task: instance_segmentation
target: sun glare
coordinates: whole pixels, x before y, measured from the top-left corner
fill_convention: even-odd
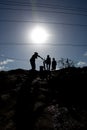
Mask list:
[[[31,32],[31,36],[30,36],[33,43],[37,43],[42,44],[40,43],[45,43],[48,38],[48,34],[46,30],[45,29],[45,28],[38,26],[34,28]]]

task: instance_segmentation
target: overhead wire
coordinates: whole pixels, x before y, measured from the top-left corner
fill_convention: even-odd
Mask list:
[[[87,14],[83,14],[83,13],[71,13],[71,12],[56,11],[56,10],[49,11],[49,10],[35,10],[35,9],[33,11],[39,11],[44,13],[48,12],[48,13],[63,13],[63,14],[82,15],[82,16],[87,16]],[[11,3],[3,3],[3,2],[0,2],[0,4],[2,4],[2,5],[12,5],[12,6],[17,6],[18,5],[18,6],[32,6],[32,4],[31,3],[27,3],[27,5],[24,4],[24,3],[20,3],[20,2],[11,2],[11,1],[8,1],[11,2]],[[14,8],[6,8],[5,6],[4,8],[0,8],[0,11],[2,9],[3,10],[3,9],[5,10],[6,9],[6,10],[14,10],[17,11],[17,10],[20,10],[20,11],[32,11],[32,9],[17,9],[17,8],[14,9]],[[33,6],[35,6],[35,7],[44,7],[44,8],[50,8],[50,7],[53,8],[53,6],[47,6],[47,7],[42,5],[46,5],[46,4],[39,4],[39,6],[33,5]],[[67,10],[67,8],[64,8],[64,6],[60,6],[58,5],[57,9],[60,9],[60,8],[64,10],[66,9]],[[70,9],[70,10],[75,11],[75,9],[73,10],[72,8],[68,8],[68,10]],[[87,10],[79,10],[79,11],[84,11],[87,12]],[[56,9],[54,6],[54,9]],[[14,4],[14,3],[16,3]],[[13,3],[13,4],[12,3]]]
[[[42,24],[40,23],[45,24],[43,23],[50,24],[54,24],[58,25],[57,24],[62,25],[66,26],[64,25],[71,26],[75,26],[79,27],[77,26],[82,27],[87,27],[87,24],[79,24],[67,23],[59,22],[61,23],[56,22],[52,22],[44,21],[40,21],[26,20],[12,20],[4,19],[0,19],[0,22],[7,22],[20,23],[35,23],[33,24],[38,23]]]
[[[43,12],[44,13],[51,13],[62,14],[75,15],[87,16],[87,14],[80,13],[76,13],[68,12],[61,11],[51,10],[53,11],[47,10],[43,10],[33,9],[33,10],[34,11],[41,13]],[[21,9],[13,8],[9,8],[3,7],[5,8],[0,8],[0,10],[10,10],[13,11],[11,10],[16,11],[18,10],[19,11],[32,11],[32,10],[32,9]]]
[[[75,47],[73,46],[78,47],[83,47],[81,46],[86,47],[87,47],[87,44],[67,44],[69,43],[65,44],[67,43],[63,44],[61,44],[57,43],[59,44],[55,43],[45,43],[41,44],[37,43],[2,43],[4,44],[0,43],[0,46],[9,46],[7,45],[13,46],[17,46],[15,45],[22,46],[32,46],[30,45],[35,46],[39,46],[37,45],[42,46],[68,46]]]
[[[71,10],[76,11],[74,10],[80,11],[87,12],[87,8],[76,7],[72,7],[66,6],[55,4],[50,4],[44,3],[46,4],[37,3],[33,3],[34,8],[35,7],[39,7],[50,8],[58,9],[59,8],[69,10]],[[1,2],[0,3],[2,5],[7,5],[18,6],[16,5],[21,6],[32,6],[32,4],[30,1],[29,3],[23,2],[7,1],[9,3]]]
[[[66,10],[77,11],[82,11],[87,12],[87,10],[82,10],[84,9],[80,10],[81,9],[77,10],[74,8],[75,9],[71,8],[66,8],[63,6],[59,6],[59,4],[57,8],[56,8],[52,6],[42,6],[47,4],[40,4],[38,5],[33,5],[35,7],[43,7],[49,9],[47,8],[60,9]],[[26,5],[22,3],[17,2],[16,1],[14,5],[14,2],[8,3],[6,3],[0,2],[1,5],[5,5],[18,6],[16,5],[21,6],[31,6],[32,7],[32,4],[30,3]],[[54,10],[56,11],[43,10],[45,11],[42,10],[41,13],[42,11],[45,12],[52,13],[50,12],[55,13],[62,13],[67,14],[80,15],[87,16],[87,14],[75,13],[65,12],[61,11],[63,12],[59,11]],[[3,7],[5,8],[0,8],[1,11],[1,9],[4,10],[2,9],[11,10],[19,10],[26,11],[30,11],[30,9],[17,9],[9,8]],[[35,10],[34,8],[34,11],[41,11],[39,10]],[[55,6],[57,6],[56,4]],[[32,9],[31,10],[32,12]]]

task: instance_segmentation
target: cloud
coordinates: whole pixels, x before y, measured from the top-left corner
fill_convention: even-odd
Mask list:
[[[79,61],[77,64],[78,68],[79,67],[87,66],[87,63],[82,61]]]
[[[0,70],[4,70],[5,68],[5,66],[0,66]]]
[[[11,59],[7,59],[3,61],[0,61],[0,66],[5,65],[11,62],[13,62],[15,61]]]
[[[86,53],[85,51],[84,56],[87,56],[87,52]]]
[[[6,64],[10,63],[15,61],[12,59],[5,59],[7,60],[0,61],[0,70],[4,70],[9,68],[4,65],[8,65]]]

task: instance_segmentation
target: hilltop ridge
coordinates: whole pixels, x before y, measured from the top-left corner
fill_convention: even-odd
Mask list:
[[[0,125],[0,129],[4,129],[2,130],[9,129],[13,130],[20,129],[26,129],[30,128],[33,130],[44,130],[42,129],[49,130],[47,129],[52,130],[58,129],[65,130],[75,130],[73,129],[79,130],[83,130],[87,128],[87,109],[86,105],[87,105],[86,101],[87,97],[86,91],[87,81],[87,67],[80,68],[70,67],[72,68],[67,68],[49,72],[47,71],[41,71],[43,72],[29,70],[19,69],[7,71],[0,71],[0,121],[1,121]]]

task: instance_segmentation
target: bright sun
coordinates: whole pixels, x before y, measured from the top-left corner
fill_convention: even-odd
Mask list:
[[[31,32],[31,36],[30,36],[33,43],[37,43],[42,44],[40,43],[45,43],[48,38],[48,34],[46,30],[45,29],[45,28],[38,26],[34,28]]]

